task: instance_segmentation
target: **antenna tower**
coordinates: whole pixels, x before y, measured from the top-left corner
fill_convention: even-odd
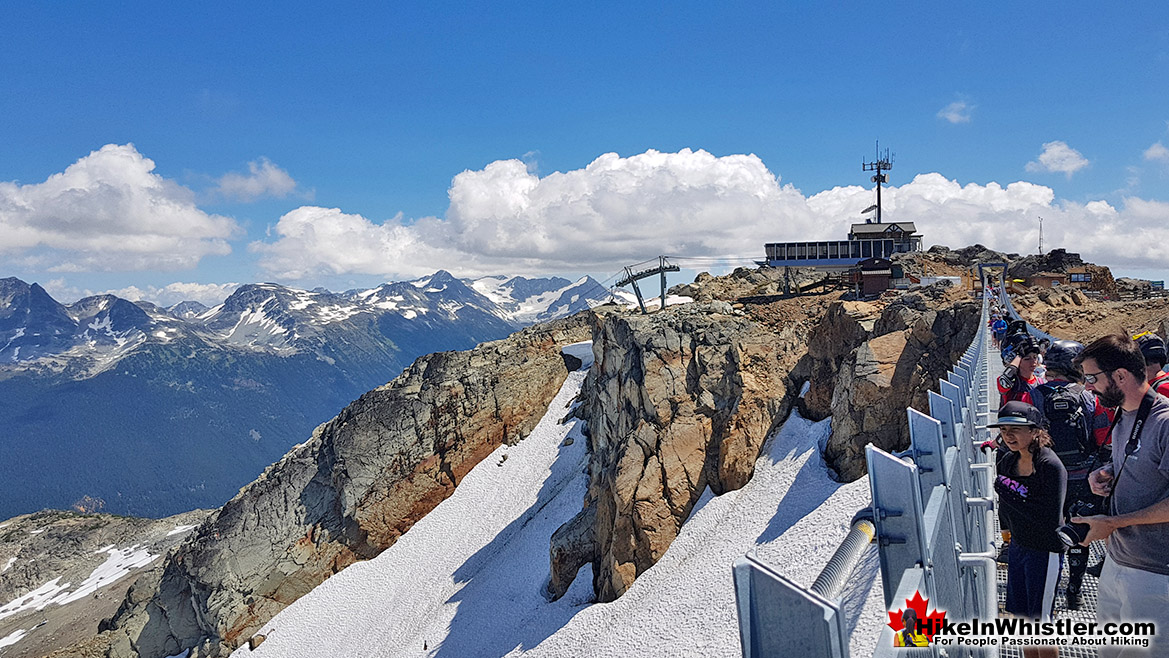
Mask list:
[[[1043,218],[1039,215],[1039,234],[1038,251],[1039,255],[1043,255]]]
[[[877,197],[876,208],[876,223],[882,224],[881,186],[888,182],[888,176],[882,172],[891,170],[893,167],[893,159],[888,149],[882,154],[877,141],[876,160],[871,162],[866,162],[862,159],[862,167],[863,171],[872,171],[877,172],[869,179],[876,184]]]

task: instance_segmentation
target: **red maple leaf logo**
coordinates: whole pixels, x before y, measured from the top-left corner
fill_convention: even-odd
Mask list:
[[[936,610],[927,614],[929,600],[922,597],[920,592],[915,592],[913,599],[906,599],[906,607],[913,610],[916,614],[919,624],[920,631],[928,640],[932,642],[935,634],[941,629],[945,619],[945,611]],[[888,626],[896,633],[904,629],[903,617],[904,609],[900,609],[895,612],[888,612],[889,618]]]

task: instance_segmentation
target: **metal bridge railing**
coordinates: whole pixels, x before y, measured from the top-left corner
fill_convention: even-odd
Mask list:
[[[866,447],[872,507],[859,513],[852,531],[812,588],[802,588],[750,553],[733,564],[743,658],[782,656],[849,658],[849,631],[840,606],[839,587],[854,564],[866,534],[877,541],[885,607],[897,611],[918,593],[952,620],[992,620],[998,615],[995,556],[994,465],[976,446],[990,436],[985,423],[990,410],[991,383],[987,361],[989,300],[984,299],[979,328],[975,339],[935,392],[929,392],[929,415],[907,408],[911,443],[908,451],[895,455],[870,445]],[[997,648],[933,647],[915,650],[911,655],[959,657],[997,656]],[[907,655],[904,650],[894,648],[894,632],[886,624],[873,655],[881,658]]]

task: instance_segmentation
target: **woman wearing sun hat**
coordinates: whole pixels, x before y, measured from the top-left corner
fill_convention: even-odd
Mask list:
[[[1001,524],[1010,529],[1012,537],[1009,547],[1006,611],[1025,618],[1049,620],[1053,611],[1056,587],[1059,578],[1065,546],[1056,533],[1063,521],[1062,514],[1067,478],[1066,470],[1051,447],[1051,439],[1045,429],[1042,414],[1032,405],[1019,401],[1011,401],[1002,406],[995,422],[988,426],[1000,429],[1002,443],[1010,452],[1001,453],[997,463],[995,489],[998,494]]]

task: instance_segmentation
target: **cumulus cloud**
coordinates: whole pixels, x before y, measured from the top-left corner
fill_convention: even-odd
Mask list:
[[[943,108],[937,113],[937,117],[945,120],[953,124],[964,123],[969,123],[971,120],[971,113],[974,107],[965,101],[955,101]]]
[[[189,282],[175,282],[162,287],[149,286],[142,288],[133,286],[104,292],[132,301],[149,301],[164,307],[168,307],[183,301],[196,301],[210,307],[218,305],[232,293],[240,285],[236,283],[208,284]]]
[[[266,158],[261,158],[248,164],[249,174],[244,174],[233,172],[224,175],[217,182],[216,192],[224,198],[246,202],[250,202],[264,197],[285,198],[296,191],[297,183],[289,174]]]
[[[110,294],[131,301],[148,301],[164,307],[168,307],[183,301],[196,301],[210,307],[218,305],[238,287],[239,283],[208,284],[198,283],[176,282],[160,287],[152,286],[140,287],[132,285],[124,288],[103,290],[95,290],[71,285],[63,278],[55,278],[43,283],[43,287],[53,298],[62,303],[70,303],[86,297],[102,294]]]
[[[872,188],[857,186],[838,187],[809,196],[783,183],[754,155],[714,156],[703,151],[650,152],[625,158],[606,153],[583,169],[537,177],[519,160],[497,161],[480,170],[462,172],[452,181],[447,219],[428,217],[410,223],[399,216],[380,223],[336,209],[305,206],[284,215],[272,229],[270,240],[250,244],[264,269],[279,278],[306,279],[319,275],[366,274],[390,278],[420,276],[441,267],[461,275],[589,271],[602,275],[657,255],[762,257],[764,242],[845,238],[850,223],[862,221],[860,212],[874,201]],[[1044,216],[1044,245],[1082,252],[1085,257],[1110,264],[1162,263],[1157,246],[1169,243],[1169,204],[1127,197],[1120,209],[1102,201],[1080,204],[1057,200],[1052,188],[1028,182],[964,184],[930,172],[900,186],[886,187],[883,199],[887,221],[914,221],[929,243],[958,247],[978,243],[1006,252],[1033,252],[1038,241],[1038,216]]]
[[[195,205],[193,193],[187,188],[153,173],[155,163],[142,155],[131,145],[109,145],[89,154],[42,183],[22,185],[14,182],[0,182],[0,254],[10,257],[35,253],[37,258],[57,263],[48,270],[58,272],[106,270],[182,269],[194,267],[205,256],[231,253],[227,240],[241,231],[233,219],[205,213]]]
[[[1065,173],[1070,180],[1071,175],[1087,166],[1089,162],[1081,153],[1070,147],[1064,141],[1051,141],[1043,144],[1043,150],[1038,159],[1027,163],[1025,167],[1028,172],[1042,172]]]
[[[1165,163],[1169,163],[1169,148],[1166,148],[1161,142],[1157,142],[1144,151],[1144,159],[1148,161],[1153,161]]]

